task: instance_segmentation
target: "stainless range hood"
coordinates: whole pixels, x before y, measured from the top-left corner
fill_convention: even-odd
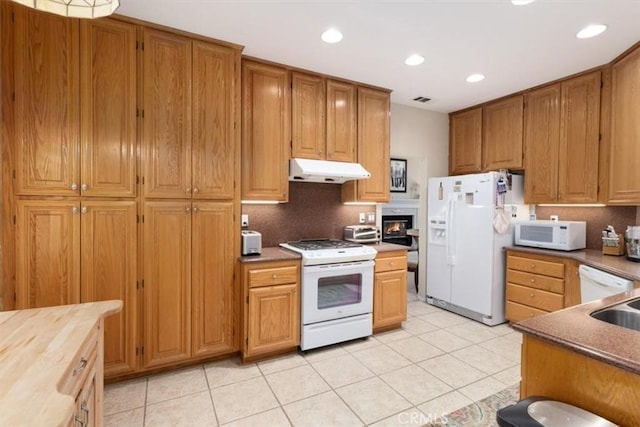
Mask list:
[[[322,183],[330,183],[341,184],[349,180],[364,179],[370,178],[371,174],[358,163],[339,162],[333,161],[294,158],[290,160],[289,175],[289,181],[311,182]]]

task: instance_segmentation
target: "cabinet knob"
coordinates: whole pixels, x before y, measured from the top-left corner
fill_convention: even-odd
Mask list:
[[[531,264],[531,269],[535,269],[535,264]]]
[[[78,212],[78,208],[74,206],[71,210],[73,214],[76,214]]]
[[[277,278],[277,274],[273,273],[275,274],[272,274],[272,279],[276,279]]]
[[[196,213],[199,211],[199,208],[196,206],[193,207],[193,212]]]
[[[185,211],[186,209],[186,212],[191,212],[191,207],[186,207]]]
[[[87,214],[88,210],[89,209],[85,206],[84,205],[81,209],[81,213],[83,214]]]
[[[86,184],[82,184],[81,187],[81,191],[87,191],[88,187],[88,185]]]
[[[70,187],[71,190],[76,191],[78,189],[78,185],[76,183],[72,183]]]
[[[530,280],[531,283],[535,283],[535,279],[533,278],[531,279]]]
[[[530,293],[530,297],[534,297],[534,293]]]
[[[190,188],[186,188],[185,192],[187,193],[191,193],[191,189]]]
[[[530,317],[534,317],[534,313],[532,311],[530,314]]]
[[[193,188],[193,194],[197,194],[199,191],[199,189],[197,188]]]

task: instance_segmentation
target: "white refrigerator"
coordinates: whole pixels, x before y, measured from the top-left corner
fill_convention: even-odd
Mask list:
[[[505,323],[505,256],[503,248],[514,244],[512,220],[525,220],[529,213],[528,206],[522,205],[523,182],[521,176],[492,172],[487,173],[437,178],[430,178],[428,184],[427,276],[426,291],[426,302],[489,325]]]

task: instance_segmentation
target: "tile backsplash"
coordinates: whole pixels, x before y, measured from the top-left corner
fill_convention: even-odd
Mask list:
[[[344,226],[358,223],[360,212],[370,212],[375,211],[375,206],[360,206],[344,205],[341,201],[341,185],[337,184],[289,182],[289,203],[274,205],[242,205],[242,214],[249,214],[249,229],[261,232],[263,247],[276,246],[280,243],[294,240],[320,238],[331,238],[342,239]]]
[[[587,249],[593,249],[600,250],[602,246],[601,232],[608,225],[612,225],[618,233],[624,233],[627,226],[636,224],[636,207],[615,207],[611,206],[603,207],[564,207],[538,206],[536,209],[536,215],[538,220],[548,220],[551,215],[558,215],[559,220],[574,221],[587,221],[586,243]]]

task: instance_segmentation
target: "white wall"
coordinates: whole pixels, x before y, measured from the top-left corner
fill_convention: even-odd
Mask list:
[[[397,104],[391,104],[391,157],[407,159],[407,193],[391,193],[392,200],[420,197],[419,223],[418,227],[421,231],[421,236],[419,240],[419,293],[424,301],[426,277],[426,232],[427,228],[426,215],[427,210],[426,203],[427,181],[429,177],[442,176],[448,176],[448,114],[432,112]]]

